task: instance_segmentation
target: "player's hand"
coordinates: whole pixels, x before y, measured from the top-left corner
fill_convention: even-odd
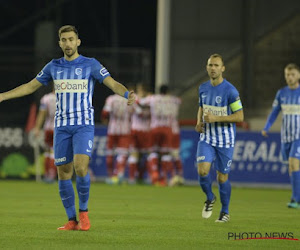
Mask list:
[[[128,96],[128,100],[127,105],[131,105],[135,102],[136,96],[134,93],[134,91],[130,91]]]
[[[268,135],[267,131],[263,130],[261,132],[262,136],[267,137],[268,137]]]
[[[204,131],[204,123],[202,122],[198,123],[197,123],[195,127],[196,132],[203,133]]]
[[[208,113],[204,113],[203,119],[204,117],[204,122],[208,123],[212,123],[217,122],[217,116],[214,115],[209,112]]]

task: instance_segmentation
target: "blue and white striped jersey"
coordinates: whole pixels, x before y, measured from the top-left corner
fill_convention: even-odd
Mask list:
[[[36,77],[39,82],[45,85],[47,85],[49,81],[53,80],[55,89],[56,99],[55,127],[78,125],[94,125],[94,109],[92,105],[92,97],[96,80],[102,83],[105,78],[110,75],[106,68],[101,65],[96,59],[85,57],[81,55],[72,61],[68,61],[64,58],[54,59],[48,63]]]
[[[280,89],[277,93],[275,99],[273,103],[273,107],[272,111],[269,116],[264,128],[265,132],[269,130],[275,121],[280,111],[282,111],[281,137],[281,142],[286,143],[291,142],[300,139],[300,86],[296,89],[292,89],[287,86]]]
[[[216,86],[213,86],[210,81],[204,83],[200,85],[199,90],[199,106],[203,108],[203,114],[209,112],[214,115],[221,116],[227,116],[233,113],[242,109],[242,105],[240,99],[239,94],[236,88],[230,83],[225,79],[224,79],[222,83]],[[200,140],[205,142],[213,146],[219,147],[223,147],[227,148],[234,147],[236,128],[235,123],[223,123],[217,122],[215,123],[205,123],[204,128],[204,133],[200,133]]]

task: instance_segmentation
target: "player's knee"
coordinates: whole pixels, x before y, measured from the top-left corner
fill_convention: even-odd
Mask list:
[[[290,172],[295,172],[300,170],[299,166],[297,165],[293,165],[289,167],[290,169],[289,173]]]
[[[82,177],[86,176],[87,172],[88,174],[89,157],[88,155],[75,155],[74,160],[74,167],[76,175]]]
[[[74,165],[76,175],[82,177],[86,176],[88,172],[88,166],[82,165]]]
[[[228,174],[217,173],[217,179],[218,183],[223,184],[221,183],[225,183],[228,179]]]
[[[300,162],[299,159],[291,157],[289,159],[289,170],[290,174],[292,172],[299,171],[300,169],[299,164],[300,166]]]
[[[59,180],[67,180],[72,178],[73,172],[73,168],[71,164],[69,163],[70,164],[62,165],[57,167],[57,171]]]
[[[292,172],[299,171],[300,170],[299,163],[298,161],[294,162],[293,162],[289,164],[289,172],[291,173]]]
[[[76,175],[82,177],[86,176],[86,175],[88,172],[88,163],[81,161],[74,161],[74,167]]]
[[[201,166],[198,166],[198,174],[201,176],[205,176],[209,174],[209,169],[207,169]]]

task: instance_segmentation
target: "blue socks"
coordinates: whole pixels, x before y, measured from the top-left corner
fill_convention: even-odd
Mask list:
[[[69,219],[74,219],[76,220],[75,200],[74,190],[73,188],[71,179],[67,180],[60,180],[58,181],[59,187],[59,191],[62,202],[66,212]]]
[[[203,191],[207,196],[207,200],[213,200],[214,196],[213,192],[212,191],[212,186],[210,176],[210,174],[209,174],[205,176],[201,176],[199,175],[198,177],[199,183]]]
[[[222,212],[229,214],[229,205],[231,193],[231,185],[228,179],[227,181],[223,183],[219,183],[219,188],[220,198],[222,205],[221,213]],[[212,191],[212,187],[211,183],[210,174],[209,174],[205,176],[201,176],[199,175],[198,179],[201,187],[203,191],[207,196],[207,200],[213,200],[214,196],[213,192]],[[299,172],[299,189],[300,187],[300,170]]]
[[[300,171],[293,171],[291,174],[292,193],[292,197],[296,202],[300,202]]]
[[[76,176],[76,184],[79,200],[79,210],[82,211],[87,211],[88,207],[88,203],[90,186],[90,176],[88,172],[87,175],[83,177]]]
[[[223,183],[219,183],[219,188],[220,198],[222,205],[221,213],[222,212],[229,214],[229,205],[231,193],[231,185],[228,179],[227,181]]]

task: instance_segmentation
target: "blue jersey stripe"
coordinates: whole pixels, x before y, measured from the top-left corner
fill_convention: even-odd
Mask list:
[[[68,103],[69,107],[68,109],[69,111],[67,115],[67,125],[74,125],[74,93],[69,93],[69,98]],[[72,66],[69,73],[68,78],[69,79],[75,79],[75,66]]]

